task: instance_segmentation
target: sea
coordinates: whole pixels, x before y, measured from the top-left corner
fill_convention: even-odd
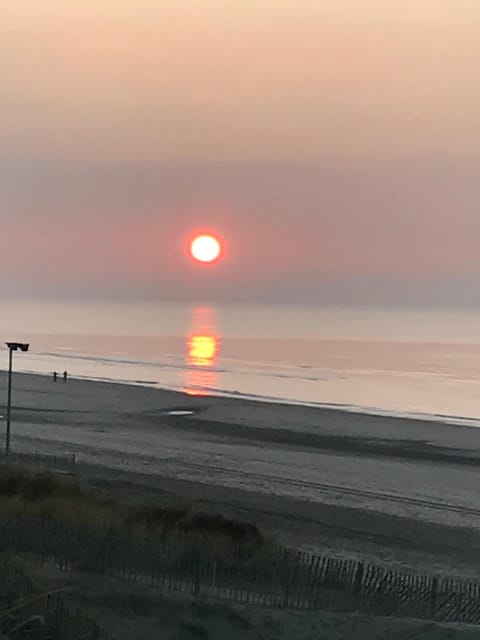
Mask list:
[[[159,387],[199,396],[217,395],[266,401],[340,408],[346,411],[407,416],[480,427],[480,311],[452,309],[346,308],[303,306],[180,304],[135,302],[131,303],[11,300],[1,302],[0,335],[2,342],[17,340],[30,343],[30,351],[14,353],[14,370],[49,375],[66,371],[70,377]],[[8,353],[4,346],[3,363],[0,368],[7,369]]]

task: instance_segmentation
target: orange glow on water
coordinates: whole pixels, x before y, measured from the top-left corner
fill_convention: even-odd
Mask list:
[[[215,369],[220,345],[220,341],[215,331],[215,317],[214,310],[210,307],[196,307],[193,312],[192,321],[192,331],[186,341],[186,361],[188,366],[186,383],[184,391],[190,395],[200,396],[209,395],[209,389],[215,388],[217,377],[217,373]]]
[[[201,366],[206,367],[215,365],[217,347],[217,339],[212,335],[192,335],[188,341],[188,349],[190,364],[197,366]]]

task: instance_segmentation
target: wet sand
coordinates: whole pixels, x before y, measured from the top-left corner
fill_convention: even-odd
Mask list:
[[[480,429],[423,421],[215,397],[199,397],[151,388],[76,380],[53,382],[52,378],[15,373],[12,421],[12,447],[18,451],[67,452],[77,454],[79,477],[91,484],[107,488],[121,498],[140,501],[151,500],[164,503],[181,501],[197,508],[251,521],[289,545],[313,551],[382,562],[413,569],[475,577],[480,570]],[[0,397],[6,398],[6,373],[0,373]]]

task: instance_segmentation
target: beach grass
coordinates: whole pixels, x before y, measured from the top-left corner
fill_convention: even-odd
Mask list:
[[[50,471],[17,464],[0,464],[0,517],[17,514],[48,518],[72,525],[102,527],[121,527],[135,535],[157,534],[163,537],[174,536],[180,533],[188,537],[199,537],[205,540],[227,542],[235,545],[261,547],[267,543],[267,539],[258,528],[253,525],[230,519],[220,515],[198,512],[192,509],[191,505],[171,507],[148,504],[122,502],[111,496],[105,491],[84,486],[77,479],[58,475]]]

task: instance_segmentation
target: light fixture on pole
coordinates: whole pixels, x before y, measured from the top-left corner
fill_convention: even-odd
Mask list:
[[[29,343],[11,342],[7,342],[6,345],[9,350],[9,358],[8,381],[7,404],[6,436],[5,443],[5,456],[9,456],[10,446],[10,432],[11,410],[12,373],[13,351],[19,350],[25,352],[29,350]]]

